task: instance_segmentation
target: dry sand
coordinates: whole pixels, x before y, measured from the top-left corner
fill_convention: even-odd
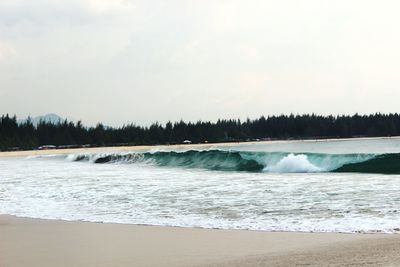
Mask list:
[[[128,266],[294,266],[400,266],[400,235],[370,234],[306,233],[289,233],[228,230],[219,230],[110,224],[17,218],[13,216],[0,215],[0,267],[30,266],[55,267]]]

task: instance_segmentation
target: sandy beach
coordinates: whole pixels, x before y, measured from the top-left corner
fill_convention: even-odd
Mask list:
[[[111,266],[115,267],[130,266],[292,266],[400,266],[400,236],[385,234],[350,234],[328,233],[298,233],[221,230],[109,224],[21,218],[7,215],[0,215],[0,266],[5,267],[34,266],[86,266]]]
[[[302,143],[336,141],[347,141],[356,140],[353,138],[335,138],[331,139],[316,139],[294,140],[284,140],[262,141],[240,142],[212,143],[190,144],[161,145],[149,145],[127,146],[92,147],[88,148],[57,149],[41,150],[32,150],[10,151],[0,151],[0,157],[20,157],[55,154],[68,154],[91,153],[101,153],[118,152],[141,151],[169,149],[177,149],[181,148],[192,149],[206,149],[218,146],[235,146],[241,144],[249,145],[260,144],[296,143]],[[357,140],[368,140],[391,139],[400,139],[399,135],[392,137],[371,137],[357,138]]]
[[[120,152],[141,151],[168,149],[189,148],[198,149],[202,148],[205,149],[210,148],[214,146],[221,145],[229,146],[233,145],[237,145],[239,143],[217,143],[213,144],[188,144],[166,145],[160,145],[148,146],[144,145],[136,146],[119,146],[101,147],[79,148],[58,149],[38,150],[5,151],[0,152],[0,157],[22,157],[44,155],[67,154],[92,153],[103,153]]]
[[[91,153],[101,153],[114,152],[135,151],[148,150],[152,148],[163,148],[168,146],[121,146],[117,147],[100,147],[84,148],[62,149],[38,150],[30,150],[14,151],[0,152],[0,157],[19,157],[36,156],[40,155],[61,154],[68,154]],[[176,146],[170,146],[173,147],[178,147]]]

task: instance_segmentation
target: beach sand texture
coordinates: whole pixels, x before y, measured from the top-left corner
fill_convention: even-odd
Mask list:
[[[400,266],[400,236],[395,234],[350,234],[328,233],[290,233],[182,228],[77,222],[20,218],[1,214],[0,219],[0,267],[51,266],[67,267],[111,266],[115,267],[130,266]]]

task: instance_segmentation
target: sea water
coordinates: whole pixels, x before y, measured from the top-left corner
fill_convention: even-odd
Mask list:
[[[30,157],[0,157],[0,213],[37,218],[172,226],[275,231],[332,232],[376,232],[395,233],[400,231],[400,138],[394,138],[343,140],[266,142],[250,144],[246,143],[234,145],[210,145],[206,147],[187,146],[173,149],[155,147],[146,151],[117,152],[113,153],[53,155]]]

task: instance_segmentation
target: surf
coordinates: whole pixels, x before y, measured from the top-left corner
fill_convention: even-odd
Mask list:
[[[395,174],[400,174],[400,153],[378,154],[339,154],[305,153],[269,152],[261,152],[218,150],[189,150],[185,151],[165,151],[143,152],[117,153],[83,154],[71,154],[63,157],[67,160],[73,162],[86,162],[96,164],[143,164],[162,167],[189,168],[220,171],[257,172],[280,173],[302,173],[335,172]],[[54,159],[60,159],[59,155],[54,155]],[[45,156],[44,159],[48,159],[53,157]]]

